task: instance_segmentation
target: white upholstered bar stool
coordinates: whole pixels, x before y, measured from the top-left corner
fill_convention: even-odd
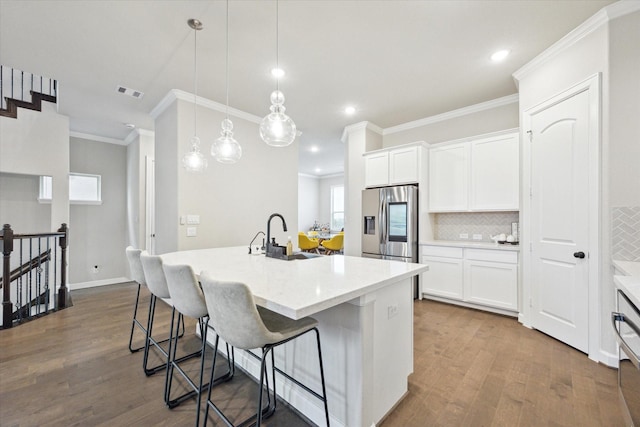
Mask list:
[[[215,367],[215,358],[219,337],[235,348],[247,350],[258,348],[262,349],[258,402],[256,414],[248,420],[242,421],[242,425],[256,416],[256,425],[260,427],[262,419],[274,414],[276,403],[276,392],[275,375],[276,371],[322,401],[324,405],[327,426],[329,426],[329,417],[319,332],[317,328],[317,321],[310,317],[294,320],[256,305],[252,294],[247,284],[236,282],[227,282],[215,280],[208,272],[202,272],[200,278],[211,322],[217,333],[214,349],[214,360],[211,372],[213,378]],[[273,349],[313,330],[316,335],[322,390],[321,395],[276,367]],[[267,357],[271,353],[273,385],[273,407],[265,411],[262,403]],[[209,388],[204,423],[206,427],[209,408],[213,409],[224,421],[229,426],[233,426],[232,422],[227,418],[211,399],[212,390]],[[269,395],[269,387],[267,383],[267,395]]]
[[[172,307],[171,322],[170,324],[169,337],[162,341],[157,341],[153,337],[153,327],[156,305],[158,298],[162,299],[171,304],[169,291],[162,265],[163,265],[161,257],[156,255],[150,255],[144,250],[140,255],[140,260],[142,265],[147,286],[152,295],[151,296],[149,315],[148,320],[143,362],[143,368],[146,375],[151,375],[157,372],[165,370],[170,360],[171,348],[172,341],[171,336],[175,322],[175,307]],[[160,354],[164,358],[165,362],[153,368],[148,367],[149,350],[154,347]],[[179,359],[178,362],[201,355],[199,350]],[[169,404],[168,387],[165,379],[164,397],[165,403]],[[161,344],[167,341],[169,341],[167,351]],[[184,334],[184,323],[182,320],[182,334]]]
[[[147,285],[140,260],[140,256],[141,250],[133,248],[132,246],[128,246],[125,251],[128,262],[130,267],[132,278],[138,284],[131,327],[129,343],[129,350],[133,353],[144,349],[144,345],[133,349],[132,343],[135,327],[139,328],[146,336],[147,332],[143,324],[137,319],[137,312],[139,303],[141,287],[143,285]]]
[[[176,350],[178,345],[177,328],[172,335],[176,339],[171,346],[171,352],[167,370],[166,389],[166,394],[169,407],[173,408],[185,400],[192,397],[196,397],[196,426],[199,425],[201,401],[202,394],[209,386],[232,379],[234,372],[233,349],[230,353],[228,345],[227,348],[228,372],[215,379],[211,378],[210,382],[206,384],[203,383],[205,357],[207,342],[207,332],[210,327],[208,311],[200,285],[190,265],[170,265],[162,264],[172,303],[179,314],[179,321],[184,315],[198,320],[199,329],[202,341],[200,353],[200,367],[198,383],[194,382],[180,366],[180,359],[176,359]],[[178,371],[190,386],[192,390],[172,400],[170,396],[174,371]]]

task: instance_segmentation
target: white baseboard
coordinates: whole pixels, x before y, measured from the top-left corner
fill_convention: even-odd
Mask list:
[[[600,360],[597,361],[603,364],[604,364],[609,367],[614,368],[618,368],[619,364],[619,358],[618,354],[611,353],[602,349],[600,349]]]
[[[90,288],[109,285],[123,283],[132,281],[132,279],[125,277],[119,277],[115,278],[105,279],[86,282],[73,283],[69,283],[68,286],[69,290],[74,290]]]

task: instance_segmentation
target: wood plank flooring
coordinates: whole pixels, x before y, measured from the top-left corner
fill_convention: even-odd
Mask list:
[[[511,318],[425,300],[414,303],[415,365],[409,383],[409,394],[382,423],[382,427],[405,426],[623,426],[616,382],[616,370],[592,362],[583,354],[538,332],[526,329]],[[126,347],[136,286],[130,283],[72,292],[74,307],[0,333],[0,426],[190,426],[195,424],[195,401],[191,400],[172,410],[167,409],[161,398],[164,378],[161,373],[147,378],[142,371],[142,352],[131,354]],[[241,420],[254,410],[256,384],[239,372],[234,380],[214,388],[223,409],[232,419]],[[306,426],[307,422],[280,402],[276,414],[265,423],[271,426]],[[154,331],[167,331],[170,309],[160,303]],[[185,353],[196,348],[198,339],[193,334],[195,323],[188,321]],[[223,425],[211,412],[208,425]],[[187,366],[192,375],[197,371],[197,360]],[[148,306],[142,302],[140,309],[142,319]],[[148,293],[143,289],[142,301],[148,301]],[[184,391],[184,382],[177,385]]]

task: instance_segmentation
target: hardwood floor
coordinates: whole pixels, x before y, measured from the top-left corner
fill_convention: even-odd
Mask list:
[[[415,302],[415,366],[409,384],[409,394],[383,422],[381,426],[592,426],[623,426],[614,370],[594,363],[583,354],[538,332],[524,328],[515,319],[424,300]],[[0,333],[0,426],[189,426],[195,424],[195,403],[192,399],[172,410],[167,409],[161,398],[164,378],[161,373],[147,378],[141,370],[142,352],[132,354],[127,350],[128,333],[136,287],[131,283],[72,292],[74,307]],[[235,379],[214,389],[222,408],[232,419],[241,420],[254,410],[255,383],[239,372]],[[279,403],[277,413],[265,423],[272,426],[302,426],[308,424],[293,411]],[[168,331],[169,309],[163,304],[158,304],[160,311],[153,331]],[[185,353],[196,348],[198,338],[192,335],[196,324],[188,321]],[[223,424],[211,413],[209,426]],[[197,360],[188,365],[191,373],[197,370]],[[143,318],[147,306],[143,303],[140,308]],[[142,300],[149,300],[145,289]]]

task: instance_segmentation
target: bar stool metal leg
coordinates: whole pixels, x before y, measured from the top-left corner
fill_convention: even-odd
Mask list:
[[[138,286],[134,308],[131,329],[129,343],[128,347],[131,353],[134,353],[144,349],[144,345],[133,349],[132,343],[133,339],[134,331],[137,326],[141,331],[146,334],[146,330],[137,318],[137,312],[139,303],[141,286],[138,282]]]

